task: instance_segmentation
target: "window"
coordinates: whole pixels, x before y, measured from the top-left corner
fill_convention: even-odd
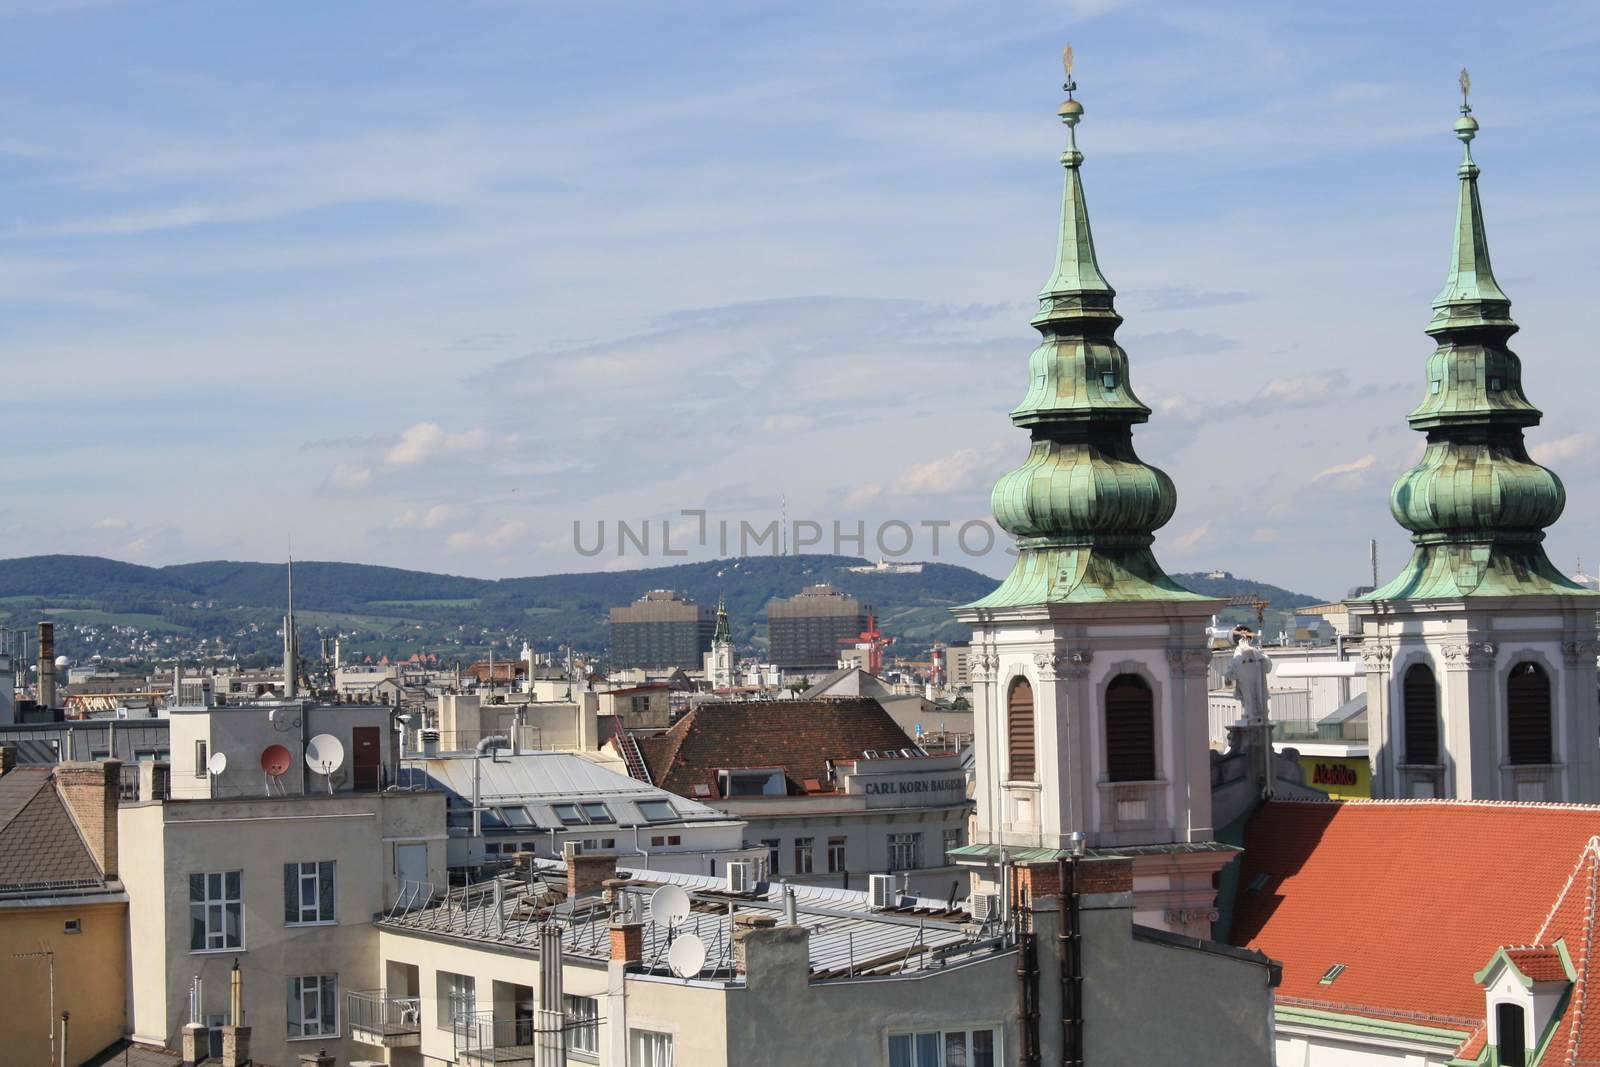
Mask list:
[[[208,745],[206,740],[196,740],[195,745],[195,753],[194,774],[195,778],[205,778],[208,774]]]
[[[438,1026],[442,1029],[456,1029],[457,1023],[466,1025],[475,1009],[475,977],[443,971],[437,972],[436,991],[438,1007]]]
[[[890,1034],[889,1039],[889,1067],[997,1067],[995,1029],[979,1029]]]
[[[813,874],[813,862],[814,838],[810,837],[795,838],[794,849],[794,874]]]
[[[1495,1005],[1495,1017],[1497,1033],[1497,1060],[1500,1067],[1526,1067],[1525,1013],[1522,1007],[1514,1003],[1502,1002]]]
[[[577,805],[569,803],[557,803],[552,806],[555,815],[564,825],[584,825],[584,820],[578,809]]]
[[[240,871],[189,874],[189,887],[192,951],[214,951],[243,948],[242,875]]]
[[[1402,693],[1404,713],[1404,762],[1413,765],[1434,765],[1439,763],[1438,691],[1434,674],[1427,665],[1419,663],[1408,668],[1403,677]]]
[[[761,843],[768,850],[768,875],[775,876],[780,872],[780,859],[781,839],[761,839]]]
[[[506,807],[496,809],[496,813],[502,822],[511,827],[528,828],[536,825],[525,807]]]
[[[921,866],[921,832],[897,833],[888,835],[888,865],[890,871],[912,870]]]
[[[339,1035],[337,1011],[337,983],[335,975],[315,975],[290,978],[288,985],[288,1037],[292,1039],[311,1037],[335,1037]]]
[[[846,837],[829,837],[827,844],[828,873],[842,873],[846,871]]]
[[[608,823],[612,821],[612,816],[604,803],[596,802],[584,802],[579,805],[584,815],[590,823]]]
[[[1107,778],[1114,782],[1148,781],[1156,779],[1154,705],[1153,693],[1143,678],[1132,674],[1123,674],[1114,678],[1108,686],[1105,699],[1107,762]]]
[[[1032,781],[1036,779],[1034,720],[1034,703],[1031,685],[1026,679],[1018,678],[1013,683],[1009,691],[1007,702],[1008,779],[1018,781]]]
[[[223,1028],[227,1023],[227,1015],[223,1013],[208,1013],[205,1017],[205,1024],[207,1028],[207,1046],[209,1056],[220,1060],[223,1048]]]
[[[630,1055],[629,1062],[632,1067],[673,1067],[673,1038],[670,1034],[641,1030],[630,1030]]]
[[[676,819],[676,813],[672,805],[667,800],[647,800],[641,801],[637,805],[642,817],[648,821],[662,821]]]
[[[595,998],[569,995],[565,995],[563,999],[567,1020],[567,1051],[592,1055],[598,1055],[598,1003]]]
[[[651,839],[652,847],[666,847],[677,846],[681,844],[681,835],[654,835]]]
[[[1509,762],[1514,765],[1542,765],[1552,763],[1551,689],[1548,675],[1537,663],[1521,662],[1513,668],[1507,682],[1508,738]]]
[[[949,853],[960,846],[961,831],[959,827],[952,827],[943,830],[943,851],[947,857]]]
[[[335,922],[335,864],[333,860],[284,864],[284,892],[285,924],[292,925],[319,923]]]

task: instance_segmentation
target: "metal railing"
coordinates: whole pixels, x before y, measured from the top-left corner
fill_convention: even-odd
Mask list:
[[[530,1017],[511,1019],[497,1018],[492,1010],[457,1013],[454,1019],[455,1049],[458,1056],[493,1059],[492,1050],[532,1046],[536,1040],[537,1031],[534,1019]]]
[[[346,1018],[352,1031],[358,1030],[373,1034],[388,1036],[405,1033],[420,1033],[421,1003],[418,996],[389,996],[383,989],[375,990],[356,990],[347,992]]]

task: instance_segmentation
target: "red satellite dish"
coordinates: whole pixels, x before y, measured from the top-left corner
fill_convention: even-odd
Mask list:
[[[260,763],[266,774],[274,778],[281,777],[291,765],[292,759],[290,752],[284,745],[275,744],[266,748],[261,754]]]

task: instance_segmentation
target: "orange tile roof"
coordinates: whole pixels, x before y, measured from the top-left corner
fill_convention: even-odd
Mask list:
[[[1569,981],[1565,966],[1557,949],[1542,945],[1507,947],[1506,955],[1522,975],[1534,982],[1564,982]]]
[[[1264,952],[1284,965],[1280,996],[1352,1013],[1407,1018],[1434,1025],[1475,1030],[1484,1018],[1483,992],[1473,979],[1502,945],[1548,945],[1563,938],[1580,976],[1571,1003],[1580,1008],[1589,968],[1600,863],[1600,806],[1442,801],[1271,802],[1263,805],[1248,825],[1231,937],[1235,944]],[[1563,1025],[1575,1028],[1569,1041],[1595,1045],[1596,1056],[1559,1062],[1600,1064],[1600,1025],[1582,1027],[1580,1011],[1569,1010]],[[1335,962],[1346,968],[1327,986],[1319,980]]]

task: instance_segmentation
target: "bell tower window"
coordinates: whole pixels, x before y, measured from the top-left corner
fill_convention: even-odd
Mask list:
[[[1139,675],[1123,674],[1112,679],[1106,691],[1105,708],[1107,778],[1114,782],[1149,781],[1156,778],[1154,695],[1148,683]]]
[[[1408,669],[1403,678],[1404,760],[1409,765],[1435,765],[1439,763],[1438,689],[1433,671],[1426,665],[1418,663]]]
[[[1018,678],[1010,686],[1007,701],[1007,759],[1008,779],[1015,781],[1036,781],[1035,735],[1034,724],[1034,699],[1031,685],[1026,679]]]
[[[1544,669],[1536,663],[1524,661],[1514,666],[1507,681],[1508,752],[1510,765],[1544,765],[1552,762],[1553,750],[1550,679]]]

